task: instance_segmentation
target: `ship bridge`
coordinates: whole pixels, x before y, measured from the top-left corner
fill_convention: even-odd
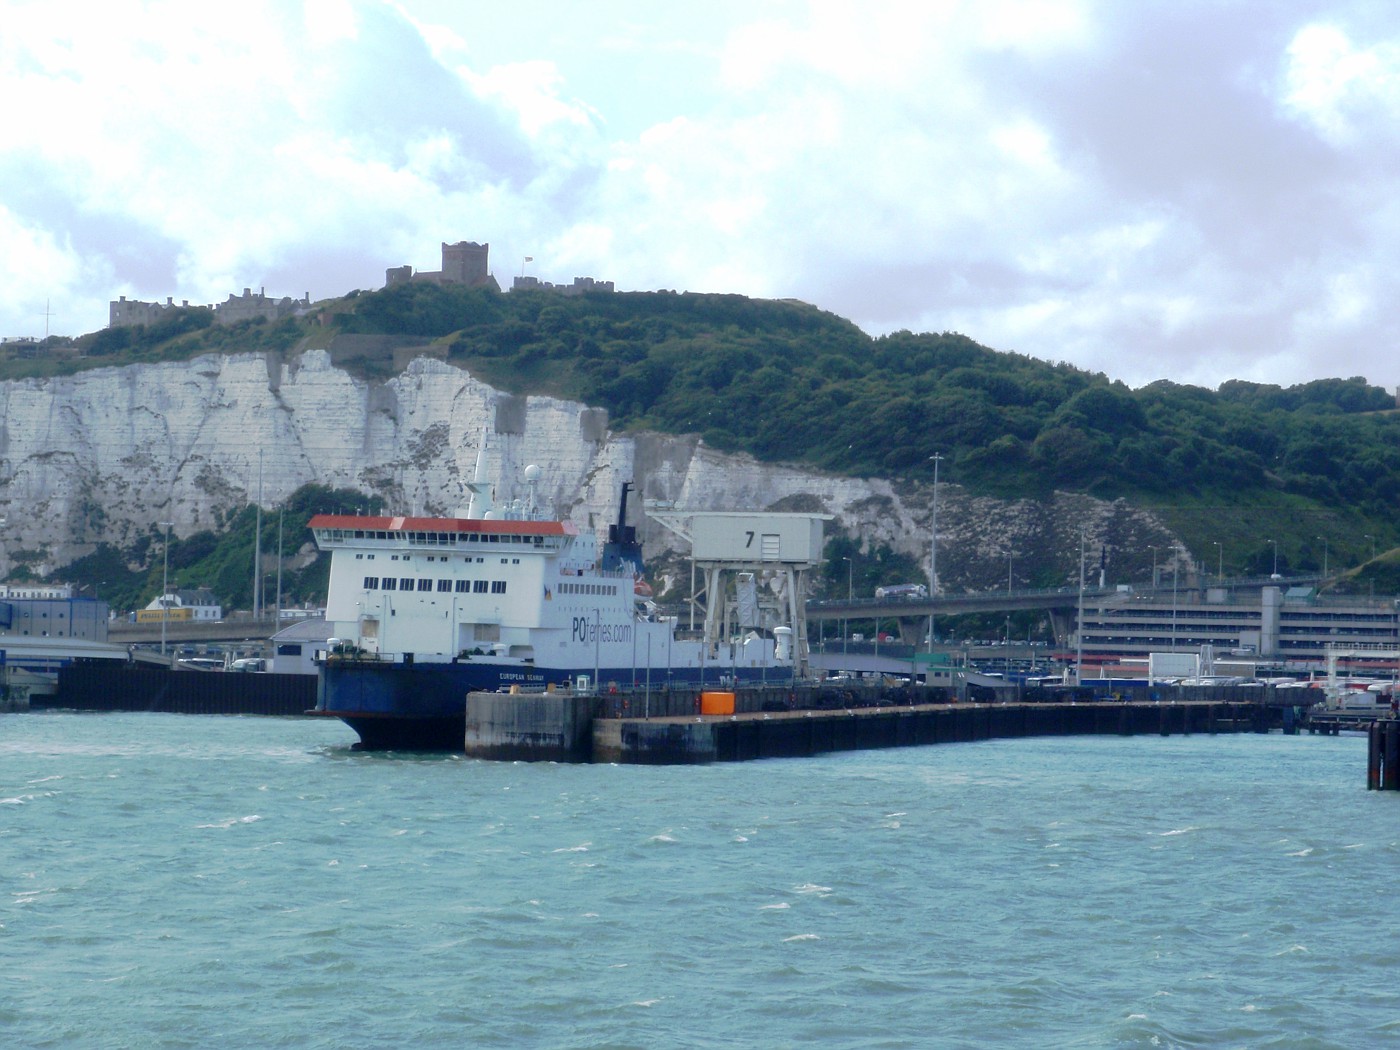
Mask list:
[[[374,517],[322,514],[313,516],[309,524],[318,546],[323,550],[350,547],[377,547],[401,549],[405,546],[438,549],[479,549],[504,546],[520,549],[560,551],[578,534],[578,529],[569,522],[516,520],[399,517]]]

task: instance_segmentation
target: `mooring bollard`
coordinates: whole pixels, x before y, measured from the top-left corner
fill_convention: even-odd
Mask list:
[[[1381,724],[1373,721],[1368,728],[1367,790],[1378,790],[1381,785],[1381,765],[1383,749]]]

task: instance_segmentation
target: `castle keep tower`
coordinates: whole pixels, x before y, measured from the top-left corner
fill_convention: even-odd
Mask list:
[[[410,265],[393,267],[386,270],[385,288],[409,281],[425,281],[440,285],[454,284],[472,287],[487,287],[500,291],[499,286],[489,272],[488,260],[489,244],[463,241],[453,244],[442,242],[442,268],[438,271],[422,271],[415,273]]]
[[[488,276],[488,260],[489,244],[462,241],[455,244],[442,243],[442,280],[446,283],[457,283],[473,286],[486,283]]]

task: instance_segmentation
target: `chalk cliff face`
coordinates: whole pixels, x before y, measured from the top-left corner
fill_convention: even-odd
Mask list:
[[[622,482],[632,480],[641,498],[666,500],[683,510],[797,510],[833,514],[827,535],[840,531],[915,556],[928,571],[933,487],[830,476],[716,453],[692,438],[612,433],[604,411],[546,397],[517,397],[495,390],[458,368],[421,356],[390,381],[363,381],[336,367],[324,350],[296,354],[209,355],[187,362],[92,370],[68,377],[0,383],[0,541],[0,572],[9,572],[14,551],[42,552],[38,570],[56,572],[103,541],[121,546],[168,520],[176,536],[219,527],[229,514],[258,499],[270,509],[307,482],[380,494],[399,514],[448,515],[466,510],[466,490],[484,434],[498,501],[528,496],[521,479],[526,465],[541,466],[536,500],[583,527],[602,530],[614,519]],[[1005,578],[1007,551],[1023,557],[1052,554],[1077,574],[1079,529],[1087,526],[1090,543],[1161,543],[1166,535],[1150,518],[1125,506],[1066,496],[1048,504],[974,499],[946,480],[939,493],[939,576],[942,587],[992,586]],[[628,510],[653,558],[679,545],[670,532],[644,518],[635,502]]]

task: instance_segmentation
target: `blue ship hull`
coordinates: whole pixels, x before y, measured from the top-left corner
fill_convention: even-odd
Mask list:
[[[465,751],[465,703],[468,692],[507,691],[513,686],[534,690],[567,685],[578,676],[594,676],[594,668],[573,671],[479,662],[404,664],[372,661],[336,660],[320,666],[315,715],[340,718],[360,735],[359,749],[373,750]],[[714,666],[705,668],[650,669],[650,684],[653,689],[667,686],[718,686],[731,669]],[[599,668],[597,685],[601,690],[639,688],[648,682],[646,669]],[[737,670],[738,681],[774,680],[775,668]]]

